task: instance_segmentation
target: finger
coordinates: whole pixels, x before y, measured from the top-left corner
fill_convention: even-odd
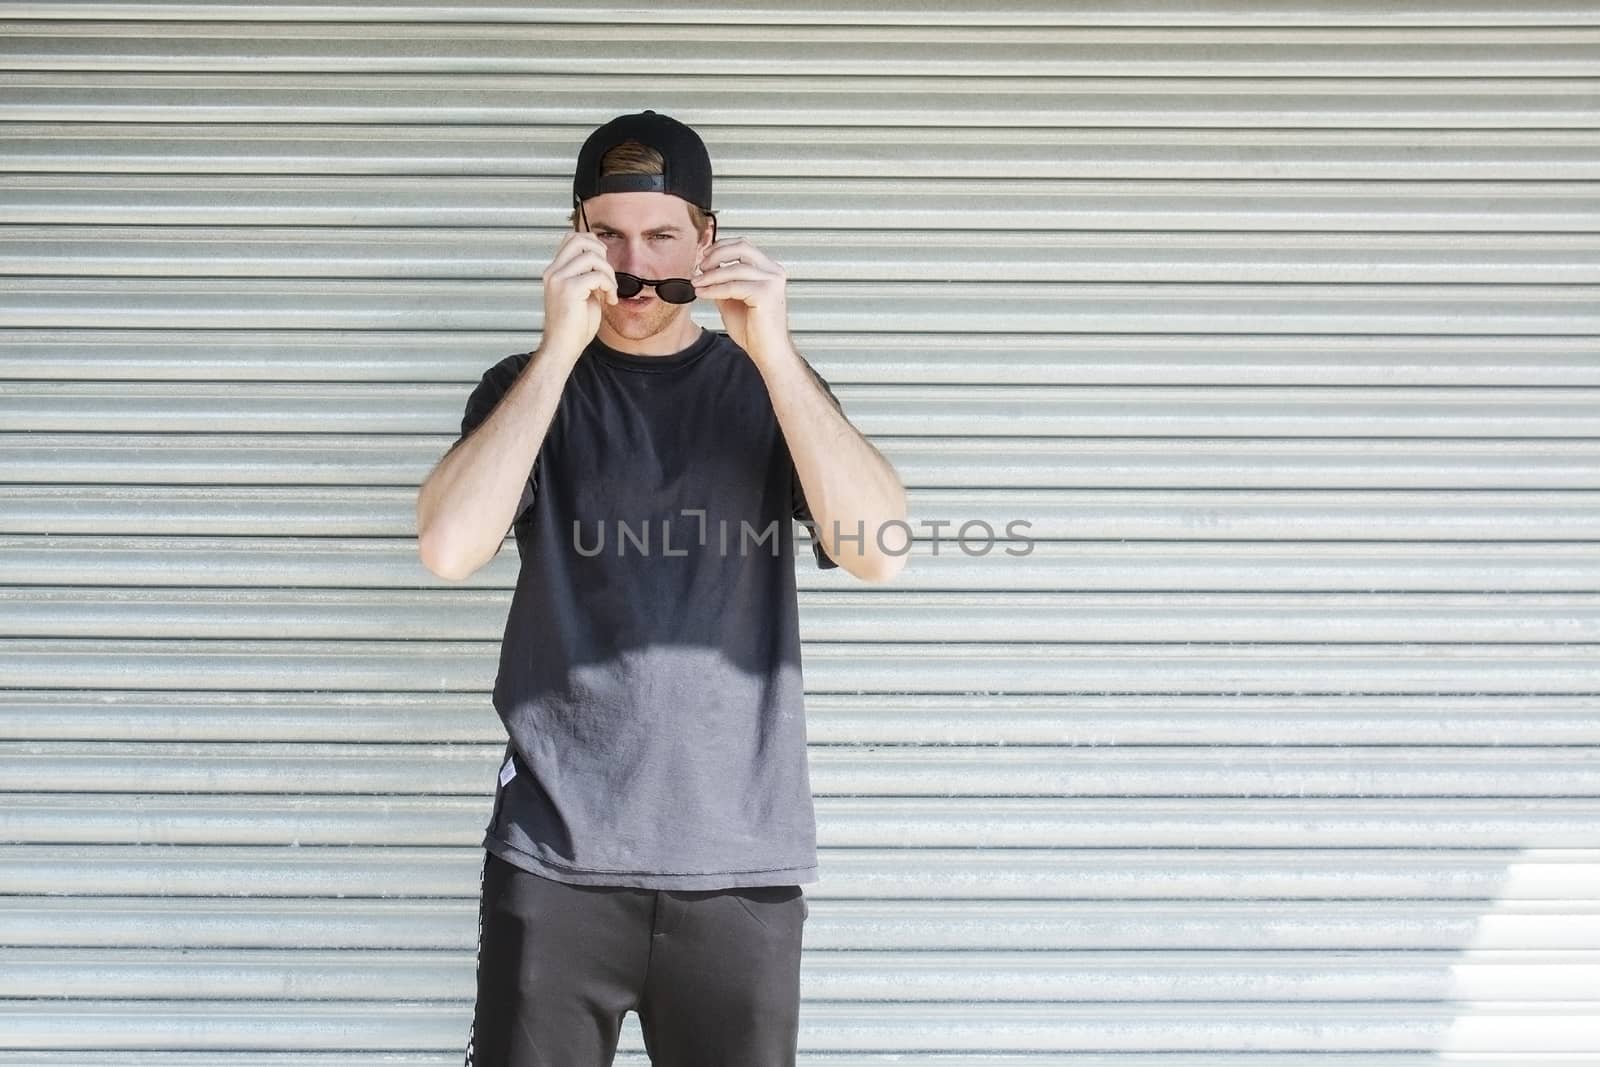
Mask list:
[[[615,279],[598,269],[587,274],[578,275],[576,281],[581,286],[586,286],[588,290],[585,296],[592,297],[597,295],[601,298],[602,302],[614,305],[618,300]]]
[[[734,280],[697,288],[696,292],[698,297],[716,299],[731,299],[742,300],[749,304],[751,297],[758,296],[763,290],[758,284],[743,280]]]
[[[779,274],[751,262],[727,262],[700,272],[693,277],[700,278],[714,278],[719,282],[724,278],[776,278]]]
[[[613,304],[617,302],[617,284],[614,274],[608,264],[579,263],[578,267],[551,279],[552,282],[560,285],[575,284],[586,297],[597,291],[603,291],[606,302]]]
[[[585,250],[576,254],[566,263],[551,271],[550,278],[558,280],[577,276],[589,270],[600,270],[611,276],[614,283],[614,272],[605,256],[591,250]]]
[[[598,240],[598,235],[591,229],[574,229],[563,232],[563,240],[581,239],[586,240]]]
[[[572,230],[563,233],[561,244],[598,242],[598,237],[592,231],[582,230]]]
[[[770,269],[775,266],[775,262],[761,250],[745,238],[741,237],[718,242],[713,245],[702,258],[702,263],[721,264],[725,262],[739,261]]]
[[[592,234],[573,232],[565,236],[552,259],[552,265],[564,263],[585,251],[594,251],[604,255],[606,250],[602,242]]]
[[[709,245],[697,265],[704,266],[708,264],[717,265],[725,260],[732,261],[737,260],[737,252],[729,253],[727,250],[729,246],[735,244],[738,239],[722,239]]]
[[[713,268],[698,275],[692,279],[696,285],[715,284],[725,281],[740,280],[762,281],[776,277],[752,265],[743,263]]]
[[[575,258],[586,254],[598,256],[602,259],[607,258],[607,248],[596,238],[586,234],[577,236],[581,239],[571,242],[565,253],[565,258]]]

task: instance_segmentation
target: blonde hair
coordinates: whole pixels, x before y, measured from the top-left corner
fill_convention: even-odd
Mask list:
[[[658,151],[637,141],[630,140],[613,147],[602,156],[599,173],[602,177],[618,174],[660,175],[664,173],[664,160]],[[710,217],[697,205],[685,201],[690,217],[698,238],[702,238],[707,234],[710,224]],[[575,225],[578,213],[575,209],[569,212],[568,225]]]

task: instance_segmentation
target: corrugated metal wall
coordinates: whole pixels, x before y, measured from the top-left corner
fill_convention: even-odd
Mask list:
[[[801,1045],[806,1064],[1358,1065],[1600,1063],[1600,61],[1600,4],[1458,0],[1450,5],[1186,3],[817,4],[756,0],[712,4],[40,2],[4,7],[0,397],[0,1064],[261,1067],[460,1063],[470,1012],[478,871],[502,735],[488,698],[517,555],[507,551],[462,586],[435,580],[415,555],[414,488],[453,438],[467,394],[485,366],[537,342],[541,271],[558,241],[577,146],[604,118],[648,105],[695,124],[713,149],[724,231],[748,235],[788,267],[799,345],[913,490],[920,551],[890,587],[800,568],[822,872],[807,927]],[[956,524],[1030,520],[1031,554],[966,555],[952,539]],[[645,1062],[632,1015],[619,1064]]]

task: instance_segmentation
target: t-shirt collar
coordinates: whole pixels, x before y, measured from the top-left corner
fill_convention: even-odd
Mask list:
[[[674,353],[662,355],[642,355],[620,351],[604,343],[598,335],[590,342],[589,351],[606,364],[621,369],[651,372],[665,372],[679,369],[694,361],[710,349],[718,335],[713,331],[702,327],[699,337],[688,346]]]

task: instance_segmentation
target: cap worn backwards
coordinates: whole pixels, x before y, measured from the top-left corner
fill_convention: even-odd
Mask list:
[[[708,152],[700,136],[688,126],[668,116],[646,108],[643,112],[618,116],[593,131],[580,149],[573,184],[575,202],[610,192],[648,191],[662,192],[677,196],[709,212],[712,208],[712,170]],[[630,139],[659,151],[663,159],[663,175],[621,174],[600,176],[600,164],[605,152]]]

